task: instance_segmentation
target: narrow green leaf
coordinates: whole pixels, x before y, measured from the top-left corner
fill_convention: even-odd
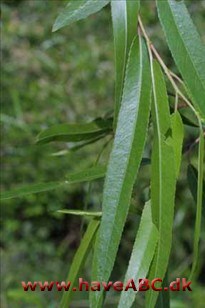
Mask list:
[[[192,110],[189,109],[191,108],[186,108],[186,107],[184,108],[180,108],[179,111],[181,117],[184,124],[190,126],[195,127],[199,127],[199,125],[195,115]]]
[[[123,89],[125,71],[128,54],[133,39],[137,33],[137,24],[138,14],[140,3],[140,1],[136,0],[126,0],[118,1],[112,0],[111,3],[112,18],[113,26],[114,39],[115,55],[115,66],[116,66],[115,70],[116,74],[115,91],[115,110],[114,127],[116,127],[117,121],[117,117],[119,112]]]
[[[190,277],[190,279],[192,279],[196,271],[198,263],[199,248],[199,244],[201,232],[201,223],[203,196],[203,179],[204,159],[204,134],[202,129],[201,128],[200,134],[199,145],[198,164],[198,168],[197,189],[197,199],[196,218],[195,222],[194,243],[193,260],[192,267]]]
[[[66,150],[62,150],[57,152],[52,153],[51,156],[56,156],[56,157],[68,155],[71,151],[74,152],[75,152],[91,144],[95,143],[100,140],[106,136],[106,132],[104,135],[100,135],[99,137],[91,139],[87,141],[78,143],[77,145],[73,146]]]
[[[76,281],[84,264],[91,247],[92,244],[95,237],[96,232],[99,226],[99,220],[93,219],[89,224],[86,232],[75,255],[69,270],[68,276],[66,281],[71,281],[71,285],[69,289],[69,291],[64,291],[64,293],[60,304],[60,308],[65,308],[69,307],[72,297],[73,293],[72,288],[73,288]]]
[[[96,165],[94,166],[81,171],[70,174],[67,175],[66,178],[67,179],[69,183],[75,183],[91,181],[102,178],[104,177],[106,173],[107,167],[106,165]]]
[[[154,128],[154,137],[152,153],[151,168],[151,198],[153,222],[155,223],[159,231],[159,240],[155,256],[151,268],[149,278],[151,279],[159,277],[163,280],[167,269],[171,247],[174,209],[174,201],[176,181],[175,158],[173,148],[167,144],[166,139],[169,136],[171,123],[169,112],[169,108],[165,82],[159,64],[155,62],[151,64],[153,88],[153,100],[152,117]],[[158,292],[152,291],[148,291],[146,301],[147,299],[147,307],[155,307],[158,295]]]
[[[146,46],[140,38],[136,38],[133,43],[130,52],[127,65],[125,83],[122,101],[115,138],[109,161],[105,182],[103,196],[103,213],[101,223],[94,253],[93,272],[93,280],[100,281],[108,281],[114,264],[117,252],[124,226],[129,208],[133,186],[142,157],[146,137],[150,108],[151,83],[149,63]],[[102,292],[91,292],[91,306],[96,308],[101,307],[102,299]]]
[[[59,210],[56,212],[60,213],[72,215],[83,216],[101,217],[102,216],[102,212],[86,211],[77,210],[71,209],[70,210],[66,209],[61,209],[63,210]]]
[[[18,197],[22,197],[27,195],[32,194],[49,191],[55,189],[59,188],[61,186],[66,186],[70,184],[81,183],[83,182],[96,180],[104,177],[106,172],[106,166],[100,165],[96,165],[96,166],[77,172],[69,174],[66,178],[68,180],[64,181],[60,181],[44,183],[40,183],[24,186],[21,187],[10,191],[3,192],[1,195],[1,200],[5,199],[9,199]]]
[[[177,65],[185,81],[187,87],[192,96],[194,105],[200,112],[202,117],[205,118],[205,106],[203,98],[205,97],[205,47],[201,40],[197,31],[192,21],[185,5],[183,1],[168,0],[160,1],[162,0],[157,0],[158,14],[167,39],[168,44]]]
[[[178,178],[179,173],[180,169],[182,153],[182,147],[184,135],[184,131],[183,124],[180,114],[178,112],[171,114],[171,137],[170,135],[167,139],[167,143],[171,145],[174,151],[175,161],[174,159],[175,164],[176,178]]]
[[[55,181],[57,182],[40,183],[28,185],[17,188],[10,191],[6,191],[1,193],[1,200],[8,199],[10,199],[18,197],[23,197],[27,195],[39,193],[48,191],[56,189],[63,185],[67,184],[66,183],[65,181],[61,182],[59,182]]]
[[[99,11],[111,1],[109,0],[70,0],[65,8],[60,14],[57,18],[53,26],[52,32],[53,30],[53,32],[58,30],[63,27],[68,25],[79,20],[85,19],[86,17]]]
[[[106,120],[99,118],[94,121],[89,123],[79,124],[61,124],[53,126],[47,129],[42,132],[37,136],[37,141],[35,141],[39,144],[44,144],[52,141],[75,142],[83,141],[95,138],[103,135],[112,131],[112,122],[110,119]]]
[[[158,231],[156,227],[152,222],[151,207],[149,201],[145,206],[142,215],[140,224],[135,241],[128,268],[125,277],[125,284],[129,279],[133,279],[137,287],[138,282],[140,278],[146,278],[147,274],[148,274],[149,268],[153,258],[156,246],[158,239]],[[126,307],[127,308],[131,307],[134,301],[135,297],[137,293],[130,289],[127,291],[122,291],[119,303],[118,308],[122,308]]]

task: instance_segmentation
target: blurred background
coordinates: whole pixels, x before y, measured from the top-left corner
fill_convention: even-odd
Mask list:
[[[30,0],[4,1],[1,6],[2,17],[1,28],[2,63],[1,68],[1,87],[2,91],[1,126],[2,143],[1,152],[1,189],[7,190],[29,183],[60,180],[73,171],[92,166],[100,154],[100,161],[106,163],[112,144],[108,137],[77,151],[69,150],[74,145],[63,143],[54,143],[47,145],[36,145],[35,140],[38,133],[51,125],[62,123],[86,122],[113,112],[114,96],[114,54],[112,38],[112,27],[109,6],[97,14],[54,33],[50,32],[55,19],[68,1]],[[91,209],[101,210],[103,181],[97,181],[91,184],[75,185],[49,192],[5,201],[1,206],[2,217],[1,222],[1,307],[58,307],[61,296],[61,292],[22,292],[21,281],[57,281],[66,280],[69,267],[87,223],[78,217],[59,214],[56,210],[66,208],[82,209],[86,206]],[[192,259],[193,235],[196,205],[189,190],[187,178],[187,167],[190,162],[196,166],[197,162],[197,146],[190,147],[197,137],[198,129],[185,124],[184,156],[177,188],[173,246],[170,262],[169,282],[177,277],[187,277]],[[205,242],[201,242],[200,262],[197,277],[192,286],[193,292],[179,292],[171,294],[171,307],[204,307],[205,297]],[[141,14],[149,34],[164,60],[178,74],[166,45],[157,17],[154,1],[142,1]],[[140,217],[130,213],[127,222],[112,277],[113,281],[123,279],[138,226]],[[139,178],[134,188],[132,207],[142,208],[148,198],[149,188],[150,166],[145,166],[140,169]],[[186,1],[188,8],[202,38],[205,42],[205,1]],[[88,295],[84,292],[74,294],[72,307],[88,307]],[[118,293],[109,292],[105,307],[117,307]],[[91,252],[81,276],[90,281],[90,272]],[[145,157],[150,157],[151,145],[151,129],[145,151]],[[143,296],[140,295],[133,307],[143,307]],[[203,217],[202,239],[205,234]]]

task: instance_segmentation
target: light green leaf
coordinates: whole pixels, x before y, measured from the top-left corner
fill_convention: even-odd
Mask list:
[[[184,131],[183,124],[180,114],[178,112],[171,114],[171,137],[170,135],[167,139],[167,143],[171,145],[173,147],[175,159],[175,164],[176,178],[178,178],[179,173],[180,169],[182,153],[182,147],[184,135]]]
[[[72,288],[73,288],[76,281],[85,262],[88,254],[91,248],[91,246],[95,237],[96,232],[99,226],[99,220],[95,219],[93,219],[89,224],[86,232],[75,255],[69,270],[68,276],[66,281],[71,281],[71,285],[68,291],[64,291],[64,293],[60,304],[60,308],[65,308],[69,307],[72,297],[73,293]]]
[[[53,26],[52,32],[59,30],[59,29],[72,23],[85,18],[92,14],[93,14],[99,11],[111,1],[109,0],[70,0],[67,5],[66,7],[57,18]]]
[[[140,224],[135,241],[128,268],[125,276],[125,280],[124,286],[129,279],[133,279],[135,282],[136,287],[140,278],[144,278],[148,275],[149,268],[153,258],[156,246],[158,239],[158,231],[156,227],[152,222],[151,207],[149,201],[145,206],[142,215]],[[134,301],[135,297],[137,293],[130,289],[127,291],[122,291],[119,303],[118,308],[122,308],[126,307],[127,308],[131,307]]]
[[[159,277],[163,280],[167,269],[171,247],[174,209],[174,201],[176,181],[175,160],[173,148],[167,144],[166,139],[169,135],[171,122],[170,119],[168,101],[165,82],[159,64],[156,62],[151,63],[153,90],[153,100],[152,117],[154,128],[154,137],[152,153],[151,168],[151,198],[153,222],[155,223],[159,231],[159,240],[155,256],[150,271],[149,279]],[[147,307],[155,307],[158,295],[158,292],[152,291],[147,291]]]
[[[112,0],[111,3],[112,18],[113,26],[114,39],[115,55],[115,70],[116,74],[115,91],[115,108],[114,127],[116,127],[117,121],[117,117],[119,112],[123,89],[125,71],[127,59],[130,47],[133,39],[137,33],[137,26],[138,14],[140,3],[140,1],[136,0],[126,0],[118,1]]]
[[[37,141],[35,141],[39,144],[44,144],[52,141],[75,142],[83,141],[92,139],[106,134],[111,132],[112,128],[112,122],[110,119],[106,120],[99,118],[94,121],[89,123],[79,124],[61,124],[53,126],[47,129],[42,132],[37,136]]]
[[[136,38],[133,43],[130,52],[127,65],[125,82],[121,107],[113,147],[111,153],[106,176],[103,195],[103,213],[100,227],[94,254],[93,271],[92,280],[101,281],[108,281],[114,264],[117,252],[124,226],[129,208],[131,197],[133,187],[138,170],[141,161],[146,137],[150,108],[151,83],[149,63],[146,46],[140,38]],[[91,306],[96,308],[101,307],[102,299],[102,292],[91,292]]]
[[[39,183],[20,187],[10,191],[3,192],[1,195],[1,200],[5,199],[9,199],[18,197],[22,197],[28,195],[43,192],[49,191],[55,189],[56,189],[62,186],[66,186],[70,184],[81,183],[83,182],[96,180],[104,177],[106,172],[106,166],[100,165],[96,165],[96,166],[77,172],[67,175],[67,180],[63,181],[50,182],[46,183]]]
[[[83,216],[101,217],[102,216],[102,212],[86,211],[77,210],[69,209],[70,210],[66,209],[61,209],[63,210],[59,210],[56,212],[60,213],[72,215]]]
[[[168,44],[179,70],[182,75],[193,100],[194,105],[200,112],[202,117],[205,118],[205,106],[204,102],[205,92],[205,47],[201,40],[197,31],[192,21],[185,5],[183,1],[168,0],[160,1],[162,0],[157,0],[158,13]]]
[[[203,180],[204,160],[204,133],[202,129],[201,128],[200,134],[199,145],[198,164],[198,168],[197,189],[197,199],[196,218],[195,222],[194,243],[193,260],[192,267],[190,276],[190,280],[192,280],[197,268],[198,262],[199,248],[199,244],[201,232],[201,223],[203,196]]]

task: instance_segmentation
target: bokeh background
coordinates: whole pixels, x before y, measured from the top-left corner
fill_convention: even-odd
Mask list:
[[[60,180],[73,171],[92,166],[101,152],[100,161],[106,163],[112,144],[108,137],[77,151],[71,151],[72,144],[56,143],[41,146],[35,145],[35,138],[40,131],[54,124],[65,123],[86,122],[113,112],[114,96],[114,54],[112,36],[112,27],[109,6],[97,14],[54,33],[50,32],[55,19],[67,1],[31,0],[3,1],[1,6],[2,15],[1,28],[2,63],[1,68],[1,96],[2,100],[1,117],[1,133],[2,137],[1,158],[1,189],[7,190],[29,183]],[[68,208],[82,209],[86,206],[91,209],[101,210],[103,180],[90,184],[77,185],[49,192],[6,201],[1,206],[1,275],[1,307],[58,307],[61,296],[61,292],[22,292],[21,281],[48,280],[60,281],[65,280],[73,257],[87,223],[80,218],[56,213],[57,209]],[[188,276],[192,258],[193,236],[195,213],[195,204],[188,187],[187,176],[187,166],[190,162],[196,166],[197,145],[186,152],[197,137],[197,128],[185,126],[184,154],[180,177],[177,188],[173,246],[170,262],[169,280]],[[171,294],[171,307],[204,307],[205,297],[205,244],[202,240],[198,273],[193,285],[193,292],[179,292]],[[163,34],[157,18],[154,1],[142,1],[141,13],[149,35],[165,61],[173,71],[177,72],[165,42]],[[123,280],[139,221],[139,217],[130,212],[127,222],[112,277],[113,280]],[[148,198],[150,167],[146,166],[141,168],[138,180],[133,191],[133,207],[142,208],[144,203]],[[205,1],[186,1],[189,10],[203,40],[205,42]],[[88,307],[88,294],[83,292],[74,294],[72,307]],[[116,307],[119,294],[110,292],[104,307]],[[89,281],[91,258],[90,254],[81,276]],[[145,151],[146,157],[150,157],[151,145],[151,137],[149,137]],[[144,307],[143,296],[140,295],[133,307]],[[205,234],[204,227],[205,220],[203,216],[202,238]]]

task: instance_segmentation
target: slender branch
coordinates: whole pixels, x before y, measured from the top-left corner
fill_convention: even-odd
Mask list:
[[[170,70],[170,75],[177,80],[177,81],[183,85],[184,85],[184,83],[182,79],[174,73],[171,71]]]
[[[172,85],[175,91],[186,103],[194,113],[196,116],[198,120],[201,131],[202,129],[202,125],[200,117],[198,113],[195,109],[191,103],[184,95],[178,87],[174,81],[173,76],[172,78],[173,74],[174,73],[170,74],[170,70],[167,67],[163,61],[161,57],[155,48],[148,36],[141,20],[140,16],[139,15],[138,22],[139,20],[139,25],[142,33],[145,38],[148,45],[151,50],[155,56],[159,63],[163,69],[168,78]],[[176,76],[175,73],[174,76]]]

